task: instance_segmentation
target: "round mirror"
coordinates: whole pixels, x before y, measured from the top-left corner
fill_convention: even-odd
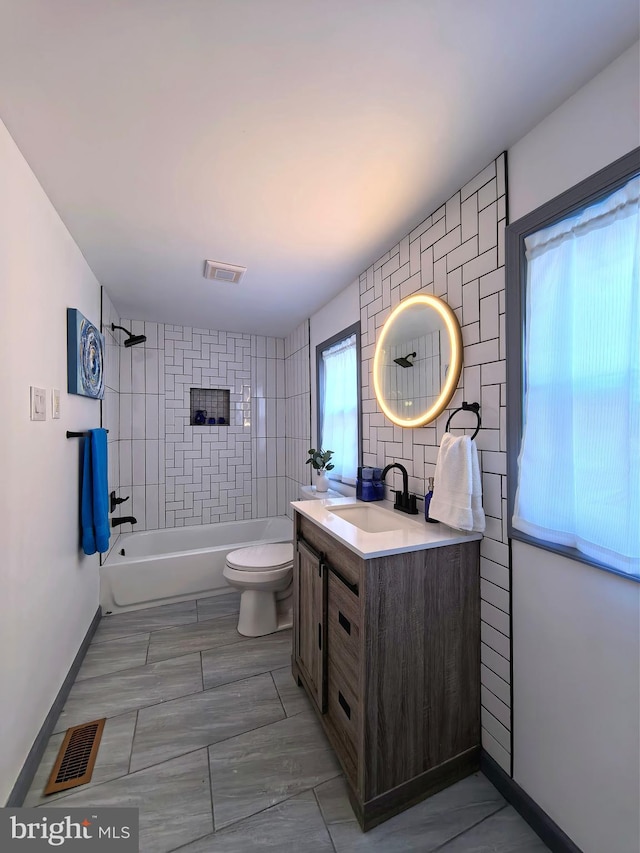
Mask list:
[[[428,294],[417,294],[406,299],[397,306],[385,323],[378,338],[374,355],[373,376],[376,398],[385,415],[395,424],[405,427],[422,426],[434,420],[448,405],[459,381],[462,362],[462,338],[457,318],[449,306],[439,298]]]

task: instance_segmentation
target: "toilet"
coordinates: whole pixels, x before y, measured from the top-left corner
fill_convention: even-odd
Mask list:
[[[241,591],[240,611],[237,629],[240,634],[250,637],[258,637],[291,627],[292,617],[293,546],[291,542],[283,542],[250,546],[230,552],[227,556],[223,575],[229,585]]]

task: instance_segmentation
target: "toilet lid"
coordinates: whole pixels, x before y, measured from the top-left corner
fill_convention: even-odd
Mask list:
[[[238,570],[257,571],[264,571],[283,568],[293,563],[293,546],[291,542],[285,543],[276,543],[261,545],[256,545],[232,551],[227,555],[226,562],[230,567]]]

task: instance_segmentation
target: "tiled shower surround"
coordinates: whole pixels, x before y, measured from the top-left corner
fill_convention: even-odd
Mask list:
[[[481,403],[482,428],[476,439],[480,455],[486,528],[481,544],[482,686],[482,742],[486,751],[510,774],[511,765],[510,583],[509,552],[506,524],[506,453],[504,232],[506,221],[505,154],[489,165],[359,276],[362,359],[363,465],[382,467],[391,462],[400,462],[408,469],[410,491],[424,496],[428,476],[433,476],[439,446],[449,414],[464,401]],[[375,344],[381,326],[401,300],[418,292],[439,295],[455,312],[461,325],[464,348],[462,378],[448,409],[433,424],[417,429],[404,429],[393,425],[380,411],[374,393],[372,371]],[[459,412],[450,426],[453,433],[471,432],[477,423],[474,413]]]
[[[290,514],[289,501],[297,499],[300,486],[309,483],[310,472],[304,465],[310,432],[308,320],[285,339],[119,319],[107,295],[103,296],[103,326],[109,348],[109,390],[103,405],[103,425],[109,428],[110,488],[131,499],[119,507],[115,515],[132,515],[137,518],[136,531]],[[230,392],[230,424],[221,425],[190,425],[190,393],[192,388],[214,388]],[[145,343],[128,349],[122,346],[123,333],[110,331],[112,321],[148,338]],[[120,532],[130,532],[132,526],[123,524]],[[285,372],[291,397],[286,399]]]

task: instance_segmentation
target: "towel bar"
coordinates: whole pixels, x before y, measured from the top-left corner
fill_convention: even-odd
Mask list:
[[[79,432],[66,430],[66,438],[86,437],[89,433],[86,431]],[[108,430],[104,430],[108,433],[110,431]]]

